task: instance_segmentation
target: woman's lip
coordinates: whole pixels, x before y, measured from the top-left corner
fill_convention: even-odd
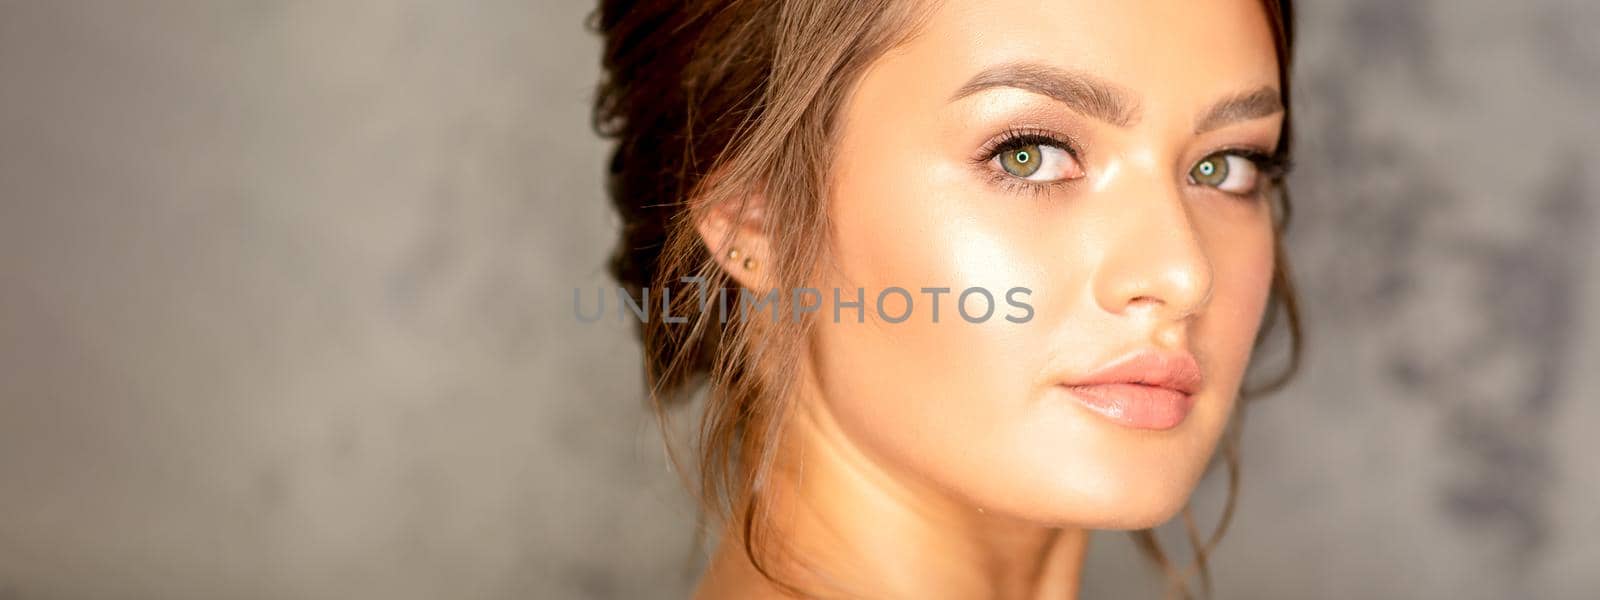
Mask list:
[[[1062,386],[1089,409],[1121,425],[1139,429],[1162,430],[1172,429],[1182,423],[1193,407],[1193,395],[1170,388],[1133,383],[1109,383],[1085,385],[1066,385]]]
[[[1203,378],[1197,362],[1191,353],[1179,351],[1159,351],[1152,349],[1142,349],[1124,355],[1103,365],[1082,376],[1062,382],[1069,386],[1103,385],[1108,384],[1138,384],[1164,388],[1185,394],[1195,394],[1203,384]]]

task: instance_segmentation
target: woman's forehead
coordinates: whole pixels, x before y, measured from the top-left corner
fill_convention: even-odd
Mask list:
[[[1109,2],[1093,0],[1054,0],[1047,2],[1015,0],[948,0],[938,3],[924,18],[916,35],[880,58],[864,75],[865,82],[881,78],[900,95],[946,99],[983,74],[1008,65],[1029,64],[1102,82],[1106,87],[1127,92],[1121,95],[1153,110],[1165,107],[1191,109],[1226,97],[1278,84],[1278,65],[1270,21],[1260,0],[1222,0],[1214,3],[1188,0],[1138,0]]]

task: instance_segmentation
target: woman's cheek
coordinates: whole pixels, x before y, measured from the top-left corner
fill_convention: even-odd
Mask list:
[[[924,160],[921,168],[900,172],[904,177],[887,179],[874,172],[843,171],[835,187],[832,275],[823,278],[824,286],[843,288],[843,297],[854,301],[857,288],[863,288],[867,323],[857,323],[853,308],[836,324],[828,310],[814,339],[822,391],[844,427],[882,450],[928,467],[953,465],[953,454],[979,454],[984,443],[977,433],[1001,428],[1007,416],[1020,414],[1038,368],[1038,329],[1031,323],[1041,267],[1029,244],[1039,236],[1017,228],[1029,220],[1001,202],[1023,200],[998,196],[968,165],[932,166]],[[909,319],[895,324],[880,319],[877,303],[878,293],[891,287],[906,289],[912,300]],[[884,310],[896,316],[906,308],[898,295],[885,302]]]
[[[1203,355],[1212,359],[1215,368],[1208,374],[1224,393],[1236,394],[1252,354],[1254,344],[1270,293],[1274,267],[1275,253],[1270,221],[1261,218],[1232,226],[1215,237],[1208,254],[1214,257],[1216,278],[1214,295],[1199,331],[1199,344]]]

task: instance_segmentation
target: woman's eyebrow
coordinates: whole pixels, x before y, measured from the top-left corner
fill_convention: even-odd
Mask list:
[[[1195,124],[1195,134],[1201,134],[1233,123],[1261,118],[1284,111],[1280,91],[1273,86],[1267,85],[1253,91],[1237,94],[1220,100],[1201,113]]]
[[[997,65],[982,70],[956,91],[951,98],[952,102],[989,88],[1010,87],[1046,96],[1066,105],[1075,111],[1119,127],[1129,126],[1138,119],[1138,104],[1134,96],[1116,86],[1086,74],[1072,72],[1049,65],[1033,62],[1014,62]]]

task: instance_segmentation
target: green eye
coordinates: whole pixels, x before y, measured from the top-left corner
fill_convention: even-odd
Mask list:
[[[1205,157],[1190,170],[1190,177],[1197,183],[1213,187],[1218,187],[1228,179],[1229,169],[1227,155],[1223,153],[1217,153]]]
[[[1191,183],[1213,188],[1220,191],[1241,196],[1250,196],[1257,192],[1263,179],[1262,164],[1263,159],[1257,158],[1238,150],[1226,150],[1214,153],[1203,158],[1191,168],[1188,175]]]
[[[1083,170],[1068,145],[1046,136],[1038,134],[1013,134],[1010,138],[985,151],[987,168],[1006,180],[1022,180],[1032,184],[1054,183],[1083,177]]]
[[[1036,144],[1031,144],[1006,151],[999,156],[1001,166],[1007,172],[1018,177],[1028,177],[1038,171],[1042,163],[1040,147]]]

